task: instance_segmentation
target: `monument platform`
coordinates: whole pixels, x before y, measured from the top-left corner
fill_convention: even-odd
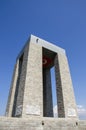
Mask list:
[[[7,104],[6,113],[6,117],[0,117],[0,130],[86,130],[86,121],[80,121],[78,117],[77,110],[77,105],[75,99],[74,93],[71,76],[67,58],[65,50],[55,45],[32,35],[31,35],[29,39],[17,57],[12,80]],[[51,71],[52,68],[54,68],[55,78],[56,88],[55,86],[56,94],[58,118],[54,118],[53,115],[54,115],[53,110],[53,100],[51,77],[52,74]]]
[[[45,117],[41,118],[34,117],[26,118],[20,118],[4,117],[0,117],[0,130],[86,130],[86,121],[83,120],[83,121],[71,119],[62,118],[58,119],[60,118],[49,118]]]

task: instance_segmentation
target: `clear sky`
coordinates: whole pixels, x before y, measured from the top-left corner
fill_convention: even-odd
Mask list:
[[[67,54],[73,83],[76,99],[77,104],[78,106],[78,110],[81,118],[86,119],[86,0],[0,0],[0,115],[3,115],[5,110],[8,94],[12,77],[12,74],[16,58],[19,52],[24,45],[30,35],[31,34],[35,35],[39,37],[55,44],[65,49]]]

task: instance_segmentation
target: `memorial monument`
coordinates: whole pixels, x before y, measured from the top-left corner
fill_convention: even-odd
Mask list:
[[[30,37],[21,51],[17,57],[15,66],[11,85],[6,111],[6,117],[0,118],[1,123],[0,124],[2,129],[0,129],[1,130],[5,130],[4,126],[6,122],[6,130],[11,129],[9,130],[15,130],[13,129],[20,130],[50,130],[70,130],[68,129],[75,130],[81,130],[86,129],[86,122],[84,122],[85,126],[85,127],[82,126],[81,121],[79,121],[77,113],[77,108],[75,100],[72,82],[69,67],[67,58],[65,50],[46,41],[39,38],[35,36],[31,35]],[[51,80],[51,71],[50,71],[53,66],[55,70],[56,88],[56,93],[58,108],[58,118],[54,118],[53,115],[53,108]]]

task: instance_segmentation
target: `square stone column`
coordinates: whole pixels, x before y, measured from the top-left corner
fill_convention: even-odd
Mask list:
[[[11,117],[12,117],[12,114],[14,102],[15,97],[16,85],[17,80],[18,76],[18,75],[19,61],[17,59],[17,62],[14,68],[13,76],[10,89],[9,94],[7,105],[6,110],[6,116]]]
[[[57,97],[58,111],[58,117],[73,118],[78,118],[77,113],[77,107],[75,101],[74,93],[71,79],[69,68],[67,58],[65,54],[64,55],[60,53],[58,53],[55,58],[55,66],[56,80],[56,84],[57,88],[56,89],[57,93]]]
[[[26,75],[25,84],[24,95],[23,102],[23,106],[22,117],[37,116],[43,116],[43,88],[42,73],[42,47],[37,44],[31,43],[30,43],[29,47],[27,67]]]
[[[12,116],[18,116],[18,117],[22,116],[23,102],[24,95],[25,83],[26,79],[27,67],[28,58],[29,48],[29,44],[27,44],[23,51],[21,53],[18,59],[19,61],[18,71],[18,75],[16,85],[15,97],[14,102]]]

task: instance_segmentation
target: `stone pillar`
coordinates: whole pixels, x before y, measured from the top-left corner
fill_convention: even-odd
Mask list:
[[[14,69],[13,76],[11,84],[11,87],[9,93],[8,101],[6,111],[6,116],[11,117],[12,115],[13,108],[14,102],[15,92],[16,90],[16,86],[18,75],[19,62],[18,59]]]
[[[77,113],[77,109],[75,101],[74,93],[71,79],[69,68],[67,58],[65,54],[64,55],[59,53],[58,53],[55,58],[55,67],[56,79],[56,83],[57,89],[56,87],[57,94],[57,98],[58,102],[57,100],[58,108],[58,117],[73,118],[78,118]]]
[[[52,93],[51,80],[51,76],[50,69],[44,69],[43,72],[43,102],[44,116],[47,117],[53,117],[53,106],[52,97]]]
[[[29,44],[27,44],[20,56],[19,59],[19,64],[18,77],[16,87],[15,97],[13,111],[13,116],[19,116],[17,117],[22,116],[23,102],[24,92],[25,86],[26,74],[27,68],[28,56],[29,48]]]
[[[23,102],[23,108],[22,117],[37,116],[43,116],[43,90],[42,75],[42,47],[37,44],[30,43],[29,49],[27,68],[26,76],[25,85],[24,93]]]

